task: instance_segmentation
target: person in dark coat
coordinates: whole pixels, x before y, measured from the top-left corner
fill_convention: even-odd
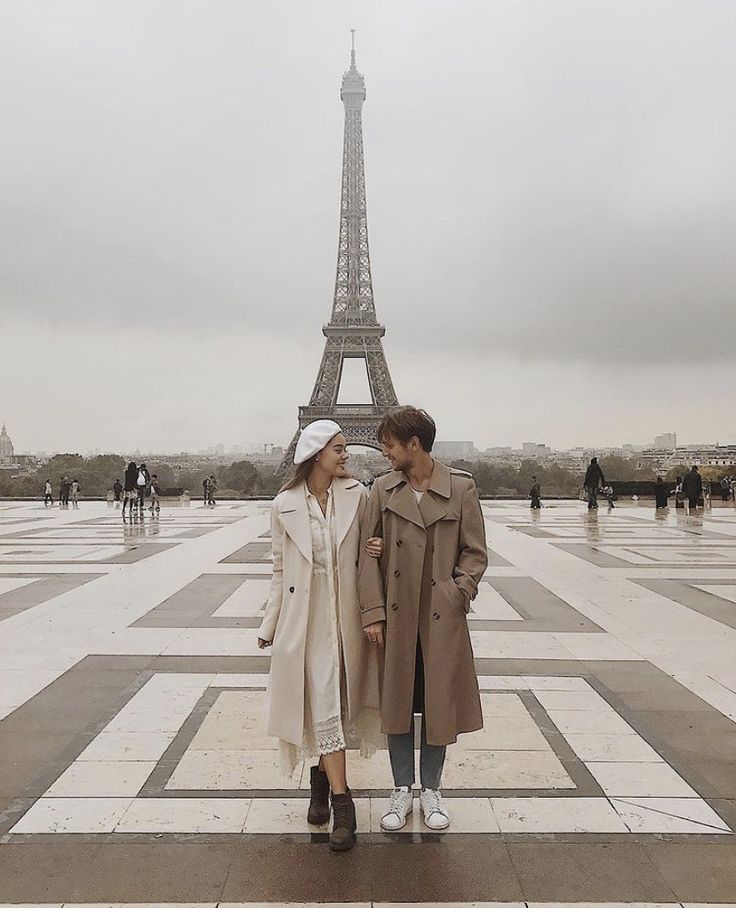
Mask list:
[[[588,509],[597,509],[598,505],[597,501],[598,489],[606,484],[601,468],[598,463],[597,457],[593,457],[586,471],[584,482],[584,487],[588,495]]]
[[[126,504],[129,504],[129,514],[132,519],[135,505],[137,501],[137,486],[138,468],[135,462],[131,461],[126,469],[124,477],[124,497],[122,509],[122,517],[125,517]]]
[[[540,500],[541,490],[540,483],[536,476],[532,476],[532,485],[529,494],[531,500],[530,509],[541,509],[541,504]]]
[[[665,485],[661,476],[658,476],[656,480],[655,489],[655,505],[656,509],[659,509],[668,507],[668,494]]]
[[[685,476],[682,483],[682,489],[683,497],[688,500],[689,509],[689,513],[694,512],[698,505],[698,501],[702,498],[703,486],[702,478],[699,473],[697,466],[693,465],[691,469]]]

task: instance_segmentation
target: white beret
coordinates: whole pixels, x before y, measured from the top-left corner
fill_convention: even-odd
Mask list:
[[[294,456],[294,463],[298,465],[304,462],[322,450],[333,437],[343,430],[335,421],[324,419],[315,421],[304,428],[299,437]]]

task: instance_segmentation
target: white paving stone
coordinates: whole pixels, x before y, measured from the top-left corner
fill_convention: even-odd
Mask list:
[[[155,767],[155,762],[107,761],[109,762],[74,762],[46,792],[44,797],[85,797],[112,798],[133,797],[137,795]]]
[[[103,732],[98,735],[79,756],[76,761],[159,761],[176,735],[174,731],[168,732]]]
[[[11,829],[11,833],[101,833],[112,832],[117,824],[134,800],[130,798],[42,798],[35,803]]]
[[[730,833],[728,826],[706,803],[697,798],[612,798],[611,802],[631,832],[654,833],[686,833],[705,834]]]
[[[627,832],[627,827],[606,798],[575,798],[549,797],[545,798],[491,798],[492,807],[501,831],[509,833],[610,833]]]
[[[451,820],[451,826],[448,832],[457,833],[496,833],[500,831],[489,800],[485,798],[444,798],[445,805]],[[414,800],[412,813],[401,833],[426,833],[430,830],[423,823],[420,806],[420,800],[417,795]],[[388,808],[388,799],[372,799],[370,805],[370,828],[372,832],[381,832],[380,820]]]
[[[610,796],[627,797],[686,797],[698,797],[697,793],[667,763],[619,762],[589,762],[585,765],[606,794]]]
[[[242,832],[251,803],[249,799],[225,798],[141,798],[134,801],[116,825],[116,832],[125,833],[205,833],[238,833]]]

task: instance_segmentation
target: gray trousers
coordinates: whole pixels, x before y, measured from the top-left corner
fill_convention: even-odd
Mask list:
[[[424,716],[424,668],[421,644],[417,640],[416,655],[413,712],[422,714],[422,723],[420,753],[420,780],[423,788],[438,790],[441,786],[441,779],[446,753],[446,746],[428,745],[426,739],[426,724]],[[409,732],[402,734],[388,734],[388,747],[395,787],[412,787],[415,781],[415,718],[413,713]]]
[[[395,787],[412,787],[415,781],[415,754],[414,737],[415,723],[412,717],[411,730],[405,734],[388,734],[388,748]],[[436,790],[441,788],[441,778],[445,760],[446,746],[428,745],[426,741],[425,724],[422,717],[422,726],[420,756],[420,780],[423,788]]]

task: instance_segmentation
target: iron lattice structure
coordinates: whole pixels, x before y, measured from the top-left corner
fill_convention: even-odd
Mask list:
[[[382,340],[386,328],[377,321],[374,302],[368,240],[365,176],[362,130],[362,107],[366,97],[364,78],[356,69],[355,51],[353,45],[350,68],[343,76],[341,93],[345,114],[338,255],[334,297],[330,322],[322,328],[326,342],[317,378],[308,405],[299,407],[299,428],[286,453],[281,466],[282,472],[292,465],[294,451],[300,430],[316,419],[333,419],[341,425],[348,442],[378,448],[377,429],[379,422],[388,409],[399,404],[386,361]],[[371,404],[338,404],[344,361],[349,358],[364,359],[371,399]]]

